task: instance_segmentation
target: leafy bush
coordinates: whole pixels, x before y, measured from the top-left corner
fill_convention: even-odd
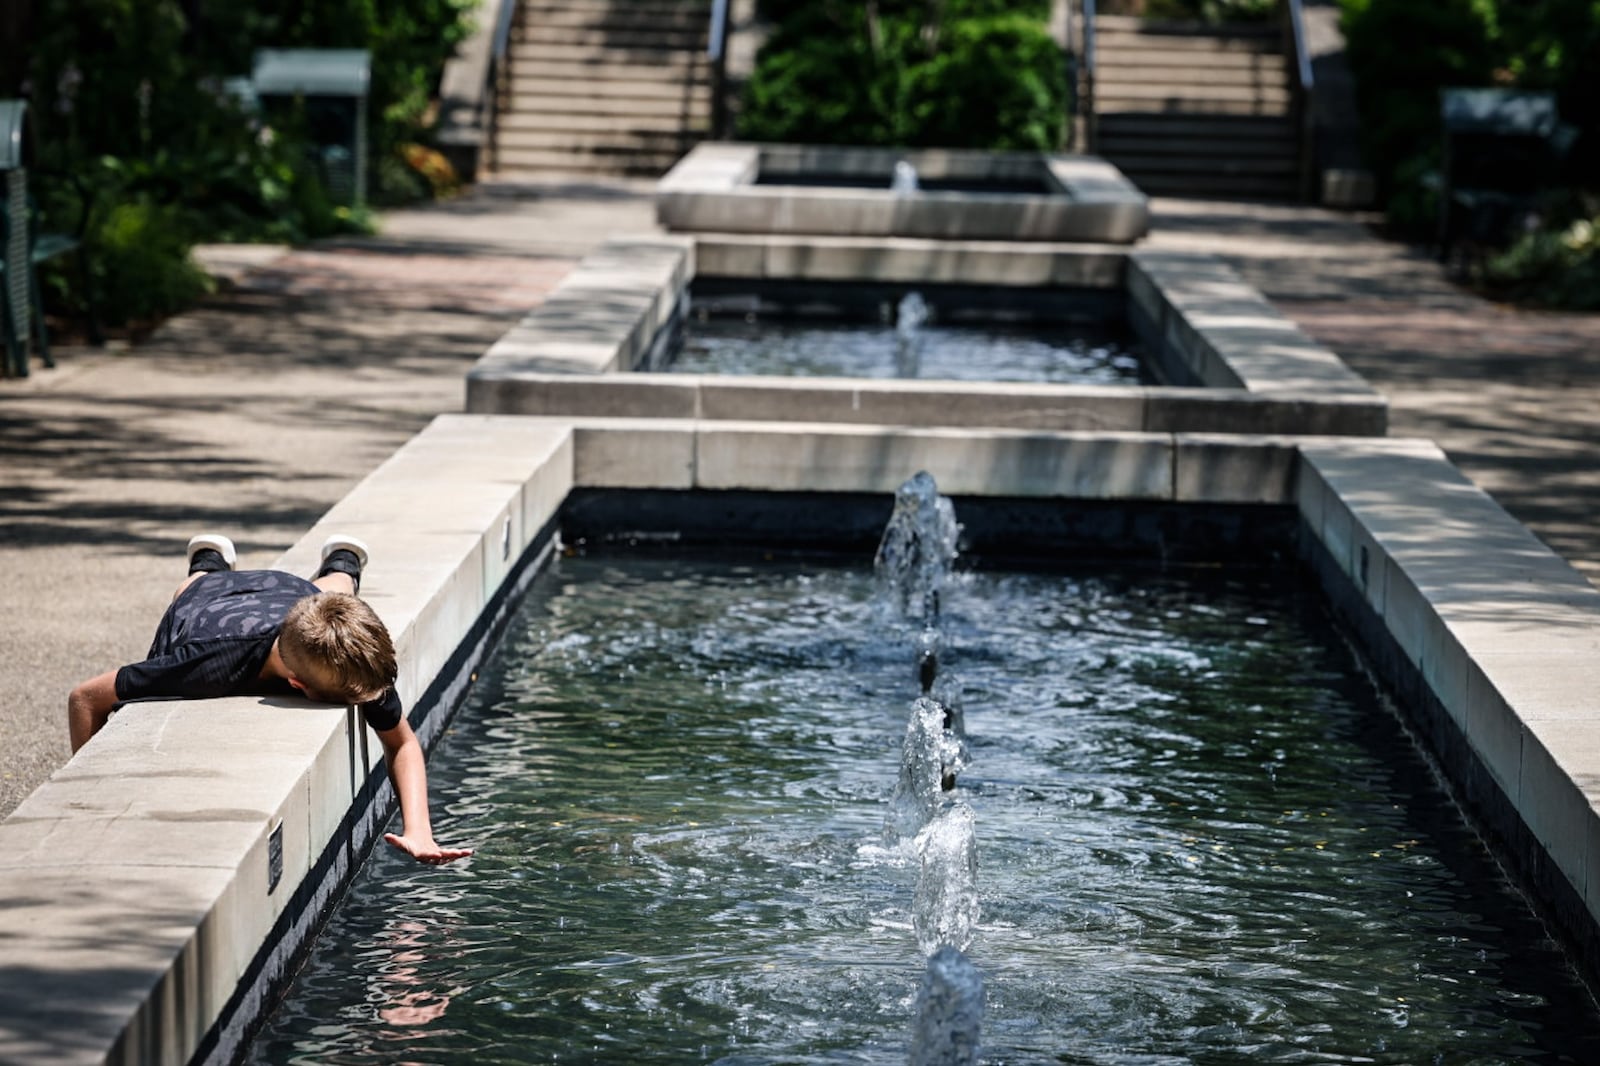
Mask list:
[[[1042,23],[1048,4],[1027,4],[1028,10],[990,0],[932,5],[904,0],[874,4],[830,2],[800,4],[770,0],[765,10],[782,20],[760,54],[740,112],[739,136],[757,141],[1050,150],[1060,145],[1068,104],[1064,57]]]
[[[1487,259],[1483,279],[1487,287],[1503,297],[1537,305],[1582,310],[1600,310],[1600,197],[1578,196],[1562,210],[1552,211],[1550,225],[1522,236],[1506,250]]]
[[[138,323],[182,310],[210,290],[211,280],[191,259],[191,246],[177,207],[139,200],[115,204],[89,235],[95,254],[89,259],[97,295],[97,312],[109,322]]]
[[[306,159],[312,152],[306,130],[293,122],[266,124],[225,90],[226,78],[248,76],[256,49],[267,47],[358,47],[372,51],[369,127],[370,200],[379,204],[428,196],[436,184],[406,164],[406,148],[424,139],[427,105],[444,62],[468,30],[465,13],[476,0],[244,0],[231,4],[198,4],[176,0],[75,0],[70,4],[32,4],[25,85],[16,70],[0,71],[0,96],[26,90],[37,151],[32,184],[48,228],[74,230],[88,200],[90,225],[84,237],[91,262],[104,263],[101,280],[118,288],[97,293],[110,325],[175,309],[175,294],[190,290],[187,247],[198,240],[295,241],[365,227],[363,215],[334,205]],[[85,305],[72,271],[53,270],[51,305],[69,314]],[[128,284],[124,266],[137,258],[152,273],[150,284]],[[135,257],[130,242],[144,240],[149,248]]]

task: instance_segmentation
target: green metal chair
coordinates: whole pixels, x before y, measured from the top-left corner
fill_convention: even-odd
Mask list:
[[[0,285],[0,334],[5,344],[4,376],[26,377],[29,373],[29,344],[34,344],[45,367],[55,367],[50,349],[37,266],[61,255],[76,254],[85,285],[85,297],[89,304],[89,338],[97,344],[101,339],[89,286],[90,278],[83,254],[82,235],[87,226],[90,207],[87,190],[77,187],[83,206],[76,235],[36,231],[34,224],[36,213],[28,189],[25,151],[26,102],[0,99]]]

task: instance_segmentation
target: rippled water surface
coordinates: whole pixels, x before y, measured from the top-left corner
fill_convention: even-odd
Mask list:
[[[1141,380],[1141,365],[1131,339],[1112,332],[1087,331],[1082,328],[926,325],[919,329],[916,352],[907,354],[893,325],[834,324],[766,319],[749,322],[737,317],[713,317],[688,323],[682,348],[667,370],[687,373],[963,380],[1092,384],[1138,384]]]
[[[564,558],[542,577],[430,767],[440,839],[477,845],[473,859],[441,869],[415,867],[383,850],[368,863],[252,1055],[258,1063],[905,1063],[922,965],[910,914],[916,872],[882,835],[915,681],[910,638],[874,606],[869,571]],[[958,788],[975,813],[981,917],[968,954],[986,983],[983,1059],[987,1063],[1459,1063],[1600,1062],[1600,1022],[1567,966],[1436,790],[1427,772],[1288,578],[982,574],[961,576],[946,596],[944,674],[959,676],[972,755]]]

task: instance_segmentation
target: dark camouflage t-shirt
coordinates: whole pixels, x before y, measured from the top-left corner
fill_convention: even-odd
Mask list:
[[[305,596],[320,593],[313,583],[279,570],[213,572],[191,584],[166,610],[145,660],[119,668],[115,681],[116,698],[123,701],[151,697],[207,698],[234,695],[293,695],[296,690],[283,679],[259,677],[290,607]],[[398,724],[402,709],[391,688],[383,698],[361,706],[367,721],[376,729],[387,730]]]

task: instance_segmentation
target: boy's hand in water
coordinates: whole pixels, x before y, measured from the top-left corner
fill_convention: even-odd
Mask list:
[[[472,855],[475,850],[470,848],[442,848],[430,836],[425,838],[414,838],[392,833],[385,833],[385,841],[397,849],[406,853],[418,861],[429,865],[440,865],[454,860]]]

